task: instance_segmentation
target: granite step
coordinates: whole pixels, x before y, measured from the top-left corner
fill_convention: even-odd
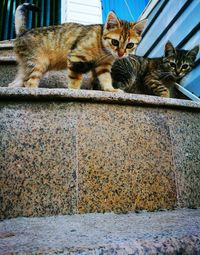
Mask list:
[[[11,40],[13,41],[0,41],[0,60],[3,57],[14,57],[13,46],[13,42],[15,41]]]
[[[172,209],[178,207],[200,207],[200,156],[199,152],[200,144],[200,104],[188,100],[168,99],[157,97],[95,91],[59,89],[21,89],[0,88],[0,160],[1,164],[0,177],[0,218],[9,218],[21,216],[47,216],[61,214],[68,214],[102,212],[116,212],[121,213],[144,210],[153,211],[164,209]]]
[[[6,46],[10,47],[8,46],[13,46],[13,44],[15,40],[16,39],[12,39],[10,40],[6,40],[0,41],[0,47],[5,47],[3,46],[7,47]]]
[[[26,255],[37,254],[94,255],[126,255],[130,254],[145,255],[157,254],[170,255],[175,255],[179,254],[186,255],[200,255],[200,208],[195,210],[189,209],[181,209],[172,211],[154,212],[155,213],[142,212],[138,214],[132,213],[118,215],[113,213],[97,214],[88,214],[68,216],[62,216],[26,218],[17,218],[0,222],[0,255],[13,254],[22,254]]]
[[[13,41],[0,41],[0,78],[1,76],[0,83],[0,87],[8,86],[8,84],[14,80],[17,70],[17,66],[16,59],[14,55],[13,48]]]

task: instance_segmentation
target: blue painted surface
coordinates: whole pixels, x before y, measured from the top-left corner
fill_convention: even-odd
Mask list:
[[[46,26],[49,26],[50,24],[50,11],[51,5],[50,4],[50,0],[47,0],[46,3]]]
[[[27,21],[28,25],[27,23],[29,29],[33,28],[32,27],[32,20],[33,16],[32,12],[28,12],[28,23]],[[33,3],[33,1],[31,0],[30,1],[26,1],[26,2]]]
[[[5,19],[5,27],[4,38],[7,38],[9,33],[9,22],[10,16],[11,10],[10,12],[11,8],[11,0],[8,0],[7,5],[7,7]]]
[[[159,43],[150,54],[150,56],[154,56],[158,54],[162,55],[163,51],[163,49],[161,45],[165,43],[166,41],[170,40],[175,46],[179,44],[190,32],[199,22],[199,14],[200,2],[196,1],[197,2],[194,1],[188,8],[188,10],[181,15],[175,23],[171,26],[169,30]],[[157,27],[157,31],[160,30]],[[196,43],[194,44],[197,44],[197,40]]]
[[[200,0],[178,0],[180,1],[169,0],[162,11],[158,16],[157,13],[160,7],[164,2],[164,0],[160,0],[156,7],[149,16],[147,27],[148,29],[148,25],[154,17],[156,18],[151,26],[144,35],[144,36],[138,48],[136,53],[141,56],[146,55],[150,57],[158,57],[164,55],[164,46],[169,39],[175,47],[181,43],[183,49],[192,49],[196,45],[200,45]],[[196,65],[198,66],[190,72],[181,83],[182,86],[200,98],[200,65]],[[187,39],[188,34],[190,34],[195,27],[195,33],[191,37]],[[200,58],[200,51],[197,57],[198,62]],[[167,29],[165,33],[163,33],[163,29]],[[187,5],[185,10],[182,8]],[[175,18],[174,22],[171,21]]]
[[[114,11],[119,18],[129,21],[134,21],[138,20],[139,17],[145,8],[149,0],[117,0],[119,1],[113,0],[102,0],[102,12],[103,22],[105,22],[107,15],[108,12],[112,10]]]

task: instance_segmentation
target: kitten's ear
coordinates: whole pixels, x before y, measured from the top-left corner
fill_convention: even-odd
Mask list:
[[[168,57],[173,55],[177,52],[176,51],[171,42],[169,41],[168,41],[165,46],[165,57]]]
[[[109,30],[109,29],[113,29],[117,27],[119,27],[120,24],[118,19],[114,12],[112,11],[110,11],[107,16],[107,18],[105,24],[105,28]]]
[[[199,50],[199,46],[197,46],[199,45],[195,46],[192,50],[188,51],[187,55],[191,57],[194,62],[195,60]]]
[[[134,27],[134,31],[135,29],[137,33],[139,35],[141,35],[147,23],[147,19],[143,19],[145,20],[138,21],[135,23],[133,29]]]

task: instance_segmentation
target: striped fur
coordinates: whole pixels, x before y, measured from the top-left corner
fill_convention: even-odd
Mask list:
[[[24,87],[34,88],[38,87],[40,80],[44,73],[50,70],[55,70],[68,69],[68,88],[79,89],[83,78],[83,74],[91,70],[95,72],[98,76],[102,90],[117,92],[122,90],[113,88],[112,81],[110,73],[112,64],[116,58],[123,57],[134,51],[141,38],[141,33],[147,20],[136,22],[128,22],[119,20],[113,12],[110,12],[104,26],[100,24],[96,25],[85,25],[74,23],[67,23],[56,26],[37,28],[27,31],[24,22],[16,24],[16,29],[18,32],[18,36],[16,39],[14,50],[19,64],[19,69],[17,77],[9,86],[14,87]],[[23,8],[18,6],[16,13],[16,20],[25,20],[23,16],[25,12],[19,11]],[[118,45],[115,44],[117,40]]]
[[[192,50],[186,50],[174,48],[170,42],[167,42],[165,46],[165,56],[158,58],[146,58],[130,54],[128,58],[121,59],[114,62],[111,73],[113,81],[113,87],[122,89],[126,92],[140,94],[146,94],[155,95],[163,97],[175,97],[174,82],[180,82],[183,77],[191,70],[195,63],[195,59],[199,50],[199,46],[195,46]]]

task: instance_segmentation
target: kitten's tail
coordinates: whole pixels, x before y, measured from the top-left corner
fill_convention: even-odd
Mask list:
[[[27,26],[26,28],[27,22],[27,11],[34,11],[38,12],[41,10],[38,7],[33,4],[25,3],[23,4],[18,6],[15,13],[15,27],[16,35],[20,35],[27,31]]]

